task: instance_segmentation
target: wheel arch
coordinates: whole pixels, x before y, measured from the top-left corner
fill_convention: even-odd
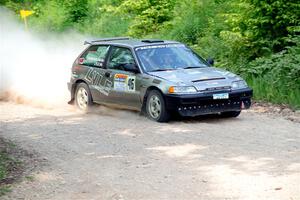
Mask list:
[[[143,98],[142,107],[141,111],[144,112],[146,111],[146,104],[148,96],[151,91],[156,90],[161,93],[162,97],[165,98],[163,94],[162,90],[155,86],[149,86],[147,89]]]
[[[81,83],[86,83],[84,84],[88,85],[87,82],[82,79],[79,79],[75,81],[71,89],[71,100],[67,103],[72,104],[73,104],[75,99],[75,92],[78,84],[79,85]]]

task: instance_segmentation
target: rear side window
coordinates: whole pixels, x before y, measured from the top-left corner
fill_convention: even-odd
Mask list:
[[[81,56],[80,60],[80,64],[97,67],[103,67],[104,61],[109,48],[109,46],[103,46],[95,45],[97,46],[92,46]]]

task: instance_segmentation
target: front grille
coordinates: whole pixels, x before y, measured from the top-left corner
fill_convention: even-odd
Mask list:
[[[221,91],[227,91],[231,90],[231,86],[223,86],[221,87],[217,87],[207,88],[204,90],[201,91],[204,92],[211,92],[214,91],[212,92]]]

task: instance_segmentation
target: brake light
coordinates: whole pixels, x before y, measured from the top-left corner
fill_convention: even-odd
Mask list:
[[[81,66],[76,65],[75,67],[74,65],[73,71],[79,71],[81,68]]]

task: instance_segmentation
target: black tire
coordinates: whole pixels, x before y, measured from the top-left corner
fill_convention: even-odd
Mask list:
[[[151,90],[147,97],[146,106],[146,111],[148,118],[149,118],[154,121],[161,122],[165,122],[169,121],[170,117],[170,115],[166,108],[165,100],[160,92],[156,90]],[[160,103],[161,104],[155,103],[157,104],[157,108],[160,107],[160,110],[158,115],[154,114],[155,109],[152,108],[156,107],[154,105],[154,99],[155,99],[157,98]]]
[[[221,116],[225,118],[229,118],[238,117],[240,115],[241,111],[230,111],[228,112],[223,112],[222,111]]]
[[[92,97],[90,90],[87,84],[83,83],[81,83],[77,85],[75,92],[75,103],[77,107],[78,108],[83,111],[88,112],[90,108],[93,104]],[[81,95],[82,92],[84,92],[84,97],[82,96]],[[82,99],[86,97],[88,99]],[[82,104],[84,103],[85,105]]]

